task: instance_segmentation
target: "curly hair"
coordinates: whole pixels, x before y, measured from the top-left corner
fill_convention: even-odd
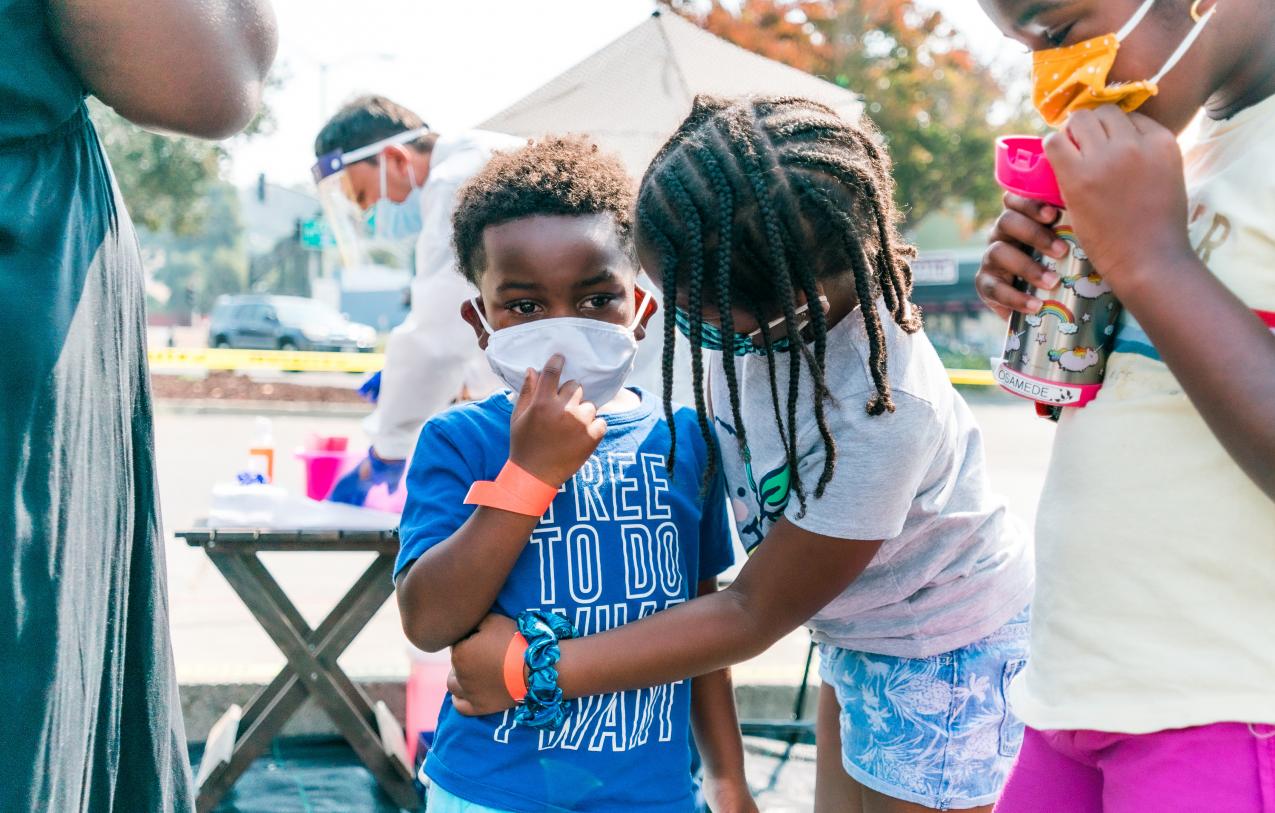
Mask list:
[[[453,239],[460,270],[467,279],[477,284],[487,264],[483,249],[483,232],[488,227],[532,216],[610,214],[614,220],[621,245],[631,255],[634,190],[620,157],[603,151],[583,136],[549,136],[512,151],[497,152],[482,170],[461,187],[453,219]]]
[[[804,513],[807,492],[798,471],[797,426],[800,411],[811,408],[825,447],[824,467],[813,494],[820,498],[830,480],[837,460],[836,442],[825,419],[825,404],[831,397],[824,372],[828,327],[822,308],[809,309],[811,347],[792,341],[785,352],[773,347],[767,321],[782,314],[788,335],[797,333],[799,304],[817,301],[820,281],[845,278],[853,282],[859,302],[867,305],[882,298],[891,319],[907,333],[921,329],[920,310],[910,303],[912,286],[910,263],[916,252],[898,235],[890,161],[869,123],[851,124],[821,104],[802,98],[774,97],[719,98],[699,96],[691,113],[656,155],[642,180],[637,207],[637,242],[658,255],[657,275],[666,301],[677,302],[684,293],[692,347],[702,340],[702,309],[708,304],[717,310],[723,335],[733,335],[732,307],[741,307],[761,325],[777,428],[787,455],[792,486]],[[887,372],[886,340],[880,313],[870,305],[862,308],[869,344],[869,368],[876,389],[865,405],[871,416],[895,410]],[[707,444],[716,445],[706,412],[701,355],[693,352],[691,370],[700,430]],[[747,436],[740,414],[739,382],[731,358],[723,366],[739,447],[748,459]],[[665,319],[664,403],[671,420],[674,319]],[[789,372],[786,411],[781,405],[775,369],[781,355],[787,355]],[[800,404],[798,382],[803,365],[814,382],[814,404]]]

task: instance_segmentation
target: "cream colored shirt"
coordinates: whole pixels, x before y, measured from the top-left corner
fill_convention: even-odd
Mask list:
[[[1010,689],[1011,706],[1028,724],[1039,729],[1086,729],[1138,733],[1225,721],[1275,723],[1275,506],[1230,459],[1134,321],[1123,326],[1099,397],[1083,409],[1067,410],[1059,425],[1037,522],[1037,590],[1034,607],[1031,661]],[[1202,121],[1197,140],[1184,148],[1192,246],[1214,274],[1254,310],[1275,311],[1275,99],[1269,99],[1225,122]],[[1208,325],[1186,323],[1180,329],[1197,332],[1202,353],[1215,341]]]

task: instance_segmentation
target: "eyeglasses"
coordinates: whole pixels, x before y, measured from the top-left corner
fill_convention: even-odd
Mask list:
[[[700,320],[700,345],[702,349],[730,352],[737,357],[752,355],[764,356],[767,351],[763,337],[763,330],[759,328],[748,333],[733,333],[728,342],[719,325]],[[691,338],[692,317],[680,307],[674,307],[675,323],[679,331],[687,338]],[[772,339],[770,346],[775,352],[788,352],[792,346],[792,334]],[[767,322],[766,331],[784,324],[786,317],[780,317]],[[795,309],[794,315],[800,316],[809,312],[810,303],[808,302]],[[798,323],[795,333],[799,336],[811,321],[807,318]],[[823,295],[817,299],[826,313],[828,306],[828,299]]]

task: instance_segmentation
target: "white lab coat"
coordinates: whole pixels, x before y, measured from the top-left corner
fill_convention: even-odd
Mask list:
[[[504,386],[492,372],[470,326],[460,316],[461,303],[477,295],[477,291],[458,271],[452,240],[452,217],[459,188],[485,166],[493,151],[514,149],[526,143],[525,139],[483,131],[469,131],[440,137],[432,150],[430,171],[420,197],[423,210],[422,230],[417,240],[409,317],[390,334],[377,407],[363,424],[379,457],[403,460],[413,451],[422,424],[463,394],[479,399]],[[646,340],[642,341],[629,385],[642,387],[661,399],[662,311],[649,322]],[[681,375],[674,396],[683,403],[689,401],[688,375]],[[679,335],[679,367],[690,369],[684,340]],[[638,282],[658,296],[651,282],[643,276]]]

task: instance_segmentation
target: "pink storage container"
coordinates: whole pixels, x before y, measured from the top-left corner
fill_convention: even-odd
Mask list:
[[[303,450],[296,452],[296,457],[303,461],[305,468],[306,496],[315,500],[323,500],[330,493],[340,474],[353,468],[362,459],[342,451],[321,451]]]
[[[446,684],[450,668],[450,652],[427,653],[409,645],[408,654],[411,661],[411,669],[406,686],[406,732],[409,764],[417,765],[417,749],[423,734],[426,743],[432,742],[442,705],[447,691]]]

